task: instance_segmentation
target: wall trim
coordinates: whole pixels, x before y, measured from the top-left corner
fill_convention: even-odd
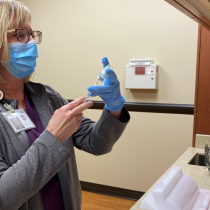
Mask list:
[[[134,200],[136,201],[140,199],[145,193],[145,192],[131,190],[120,188],[109,186],[98,184],[82,181],[80,181],[81,187],[82,190],[94,193],[106,195],[116,197],[132,200]]]
[[[194,115],[194,105],[186,104],[175,104],[157,103],[139,103],[131,102],[127,102],[126,101],[125,106],[128,110],[128,111],[139,112],[143,112],[160,113],[177,114]],[[93,106],[89,109],[103,109],[105,104],[103,101],[93,101]],[[68,100],[70,102],[74,100]]]

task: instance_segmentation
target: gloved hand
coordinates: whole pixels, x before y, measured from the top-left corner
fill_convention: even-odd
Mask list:
[[[105,72],[109,76],[105,79],[104,84],[105,85],[99,86],[90,86],[86,89],[92,94],[89,96],[100,96],[105,103],[105,106],[109,111],[114,112],[120,110],[124,105],[125,99],[122,95],[121,97],[120,88],[120,84],[115,73],[111,68],[107,68]],[[107,58],[105,56],[102,60],[103,65],[104,69],[109,63]]]

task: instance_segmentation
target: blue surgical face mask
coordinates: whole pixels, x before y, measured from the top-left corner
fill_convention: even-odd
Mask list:
[[[2,62],[2,64],[10,74],[16,78],[21,79],[26,77],[33,73],[35,71],[36,61],[36,60],[38,56],[38,52],[36,43],[33,39],[33,41],[29,41],[28,43],[23,43],[19,42],[11,43],[8,44],[10,56],[10,68],[9,70],[8,62]]]

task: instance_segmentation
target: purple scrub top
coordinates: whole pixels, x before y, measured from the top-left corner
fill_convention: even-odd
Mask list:
[[[46,184],[40,191],[41,191],[41,195],[44,208],[44,210],[64,210],[64,206],[63,201],[61,188],[59,179],[58,174],[55,174]],[[39,137],[44,130],[44,128],[37,111],[28,93],[25,90],[25,96],[26,110],[28,115],[36,127],[29,130],[25,130],[30,140],[31,144]]]

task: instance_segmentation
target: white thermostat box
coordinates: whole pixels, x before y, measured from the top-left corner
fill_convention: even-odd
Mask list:
[[[131,59],[129,65],[126,65],[125,74],[125,88],[128,89],[158,89],[158,65],[154,64],[153,60],[149,58],[147,59]]]

